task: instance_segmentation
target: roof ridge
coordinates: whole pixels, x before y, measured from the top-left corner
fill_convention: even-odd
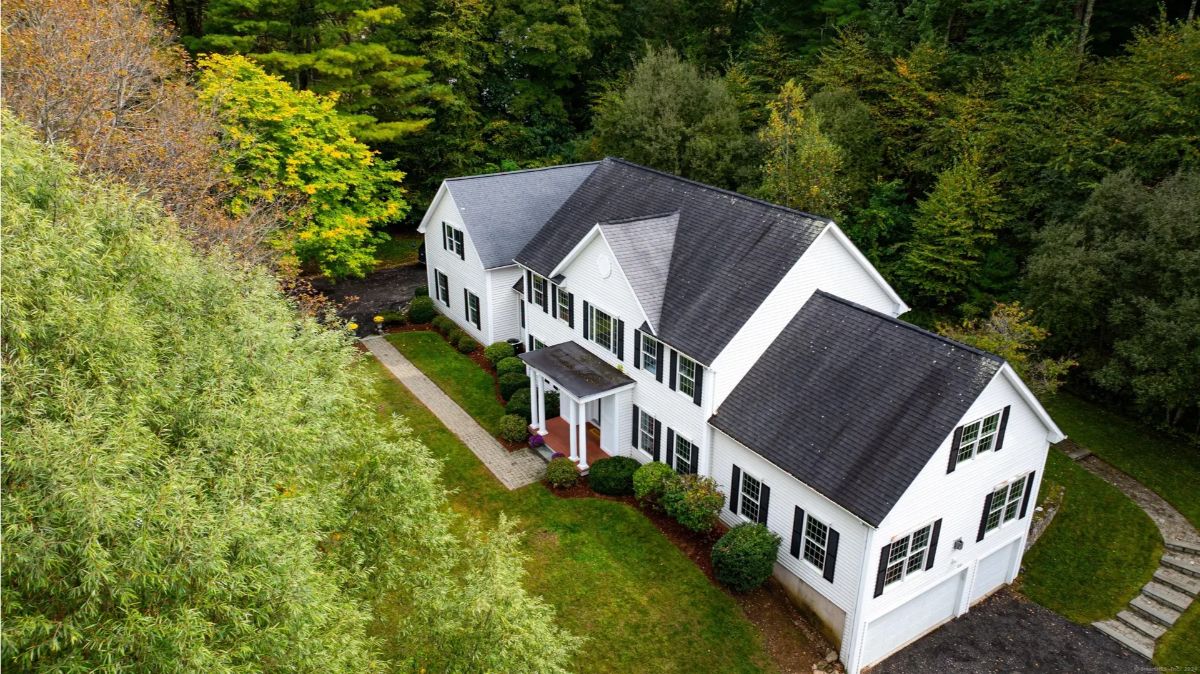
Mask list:
[[[714,186],[657,169],[635,163],[619,157],[606,156],[604,161],[613,161],[679,181],[717,192],[733,196],[778,210],[799,215],[828,224],[834,222],[831,218],[787,207],[759,198],[747,195],[736,191]]]
[[[601,221],[596,224],[600,225],[614,225],[625,224],[676,215],[680,213],[679,209],[646,215],[642,215]]]
[[[534,167],[509,171],[502,171],[464,176],[458,176],[450,178],[446,178],[445,182],[469,180],[479,178],[484,178],[527,173],[541,171],[600,164],[600,161],[590,161],[586,162],[579,162],[567,164],[561,164],[549,166]]]
[[[926,329],[879,311],[833,294],[821,289],[817,289],[814,294],[833,300],[859,311],[882,319],[893,324],[913,331],[976,354],[1005,365],[1006,360],[997,355]]]

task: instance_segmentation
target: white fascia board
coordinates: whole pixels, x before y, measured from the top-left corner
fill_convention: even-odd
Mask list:
[[[828,232],[848,250],[853,260],[858,263],[883,290],[886,295],[895,303],[898,315],[905,313],[911,309],[903,300],[889,283],[882,276],[874,266],[840,228],[835,222],[830,221],[823,233]]]
[[[552,270],[546,278],[552,278],[561,273],[569,264],[573,259],[577,257],[596,236],[600,234],[599,224],[597,223],[589,230],[573,248]]]
[[[443,180],[435,196],[430,205],[427,209],[417,229],[418,232],[424,234],[427,230],[427,226],[432,215],[436,211],[445,195],[448,191],[447,182]]]
[[[1047,430],[1047,438],[1050,443],[1060,442],[1067,437],[1050,416],[1040,402],[1011,366],[1006,361],[997,376],[1002,375],[1012,384],[1022,398],[1043,424]]]

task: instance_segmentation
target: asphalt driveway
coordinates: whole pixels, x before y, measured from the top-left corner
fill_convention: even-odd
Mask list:
[[[1157,671],[1148,661],[1126,650],[1093,628],[1073,623],[1006,588],[973,608],[968,614],[943,626],[872,669],[870,674],[1010,674],[1030,672],[1097,674],[1148,672]]]

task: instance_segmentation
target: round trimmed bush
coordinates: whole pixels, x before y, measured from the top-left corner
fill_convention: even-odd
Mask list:
[[[452,321],[446,316],[440,314],[431,319],[431,327],[436,331],[444,335],[456,327]]]
[[[517,415],[522,417],[528,421],[532,421],[531,410],[531,396],[528,387],[514,392],[512,396],[508,401],[505,408],[506,413],[510,415]]]
[[[484,356],[491,362],[494,367],[502,360],[515,356],[515,350],[513,346],[506,342],[495,342],[484,349]]]
[[[429,291],[427,286],[418,286],[414,291],[414,296],[420,297],[421,296],[429,296]]]
[[[447,342],[451,344],[452,346],[457,344],[460,339],[467,334],[459,328],[454,326],[447,331],[444,336]]]
[[[526,370],[526,366],[523,361],[516,357],[508,357],[499,361],[496,365],[496,370],[497,376],[501,376],[512,373],[525,374]]]
[[[666,513],[686,528],[696,532],[708,532],[714,527],[720,510],[724,503],[724,496],[719,490],[715,481],[710,478],[693,475],[682,475],[679,480],[668,483],[661,499],[661,503]]]
[[[558,488],[565,488],[573,486],[578,482],[580,476],[579,471],[575,463],[569,457],[558,457],[551,460],[547,466],[546,477],[547,482],[553,487]]]
[[[619,496],[633,493],[633,475],[640,466],[639,462],[629,457],[617,456],[599,460],[592,464],[589,470],[589,484],[594,491],[602,494]]]
[[[429,323],[437,314],[433,301],[429,296],[417,296],[411,301],[408,308],[407,319],[410,324],[422,324]]]
[[[522,417],[512,414],[506,414],[499,419],[497,428],[499,436],[503,439],[510,442],[523,442],[527,440],[529,436],[527,420]]]
[[[478,349],[479,345],[472,337],[464,333],[455,343],[455,345],[460,352],[466,354],[472,353]]]
[[[632,477],[633,492],[636,498],[645,503],[659,503],[670,482],[678,481],[679,476],[670,466],[659,462],[651,462],[637,468]]]
[[[761,586],[771,575],[781,541],[780,537],[769,531],[764,525],[756,523],[742,523],[731,529],[714,545],[711,556],[716,579],[736,592],[747,592]]]
[[[530,382],[530,378],[524,374],[511,373],[502,376],[498,378],[499,389],[502,396],[507,402],[515,392],[523,388],[528,389]]]

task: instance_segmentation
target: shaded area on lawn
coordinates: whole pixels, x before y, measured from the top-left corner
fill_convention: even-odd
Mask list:
[[[561,625],[588,639],[574,665],[579,671],[600,672],[750,672],[774,670],[759,635],[732,599],[717,588],[640,513],[621,503],[598,499],[560,499],[538,483],[511,493],[504,489],[458,439],[372,359],[362,365],[367,387],[372,388],[380,413],[405,415],[416,436],[444,461],[444,478],[448,486],[459,491],[450,498],[455,509],[493,525],[501,512],[517,518],[525,536],[524,548],[530,556],[526,586],[558,608]]]

